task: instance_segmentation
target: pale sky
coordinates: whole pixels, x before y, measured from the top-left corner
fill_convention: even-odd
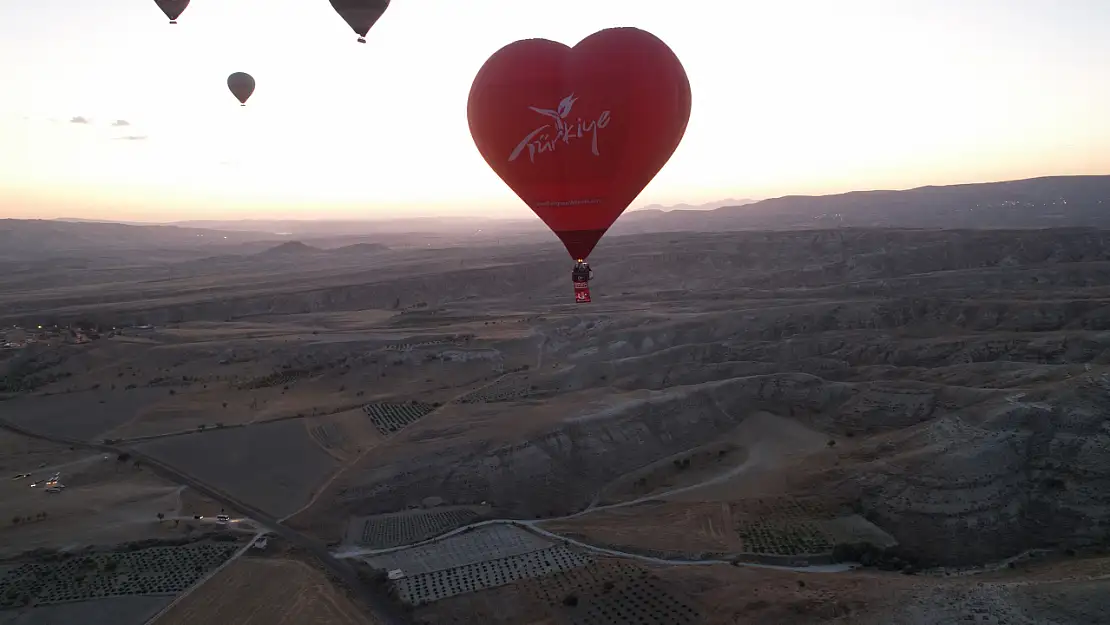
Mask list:
[[[93,219],[344,218],[453,214],[529,217],[531,213],[484,163],[469,135],[465,107],[471,81],[489,54],[513,40],[541,36],[571,44],[602,27],[637,26],[660,36],[680,57],[692,82],[693,110],[686,136],[673,158],[632,206],[997,180],[1052,174],[1110,174],[1110,1],[1104,0],[414,0],[394,0],[363,46],[326,0],[195,0],[174,27],[150,0],[0,0],[0,217],[80,217]],[[259,86],[245,109],[226,90],[226,76],[238,70],[253,74]],[[77,115],[92,123],[69,123]]]

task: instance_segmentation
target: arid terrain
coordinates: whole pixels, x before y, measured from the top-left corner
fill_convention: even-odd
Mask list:
[[[589,624],[906,623],[1089,624],[1110,620],[1110,231],[842,229],[648,234],[606,238],[592,258],[594,304],[574,305],[565,254],[550,241],[475,247],[412,243],[343,251],[311,240],[214,258],[192,249],[146,261],[138,250],[47,270],[33,262],[0,276],[0,323],[11,346],[0,352],[0,469],[0,537],[0,601],[14,588],[0,623],[47,625],[66,622],[63,600],[19,580],[69,552],[140,554],[111,546],[145,539],[172,540],[188,555],[190,577],[128,595],[121,587],[80,596],[108,622],[126,625],[220,622]],[[298,552],[248,549],[263,533]],[[34,486],[57,474],[66,487],[55,494]]]

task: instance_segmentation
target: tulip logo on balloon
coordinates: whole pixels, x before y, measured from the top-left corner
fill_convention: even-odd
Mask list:
[[[545,109],[529,105],[530,110],[553,120],[553,124],[549,123],[535,129],[525,136],[510,154],[508,160],[513,163],[527,147],[530,162],[535,163],[535,155],[554,151],[559,142],[569,145],[572,139],[581,139],[589,136],[591,140],[591,151],[596,156],[600,156],[598,144],[598,131],[608,126],[611,120],[611,113],[607,110],[602,112],[597,119],[586,121],[579,117],[576,122],[566,122],[577,99],[574,92],[561,100],[556,109]],[[554,124],[554,137],[545,131],[551,129]]]

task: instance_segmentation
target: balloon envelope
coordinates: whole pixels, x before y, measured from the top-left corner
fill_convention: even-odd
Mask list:
[[[227,80],[228,87],[234,96],[244,105],[254,91],[255,87],[255,81],[253,77],[246,73],[242,72],[237,72],[230,75]]]
[[[154,0],[159,7],[166,15],[170,20],[173,24],[187,7],[188,7],[190,0]]]
[[[360,37],[359,42],[365,42],[364,38],[372,27],[381,17],[389,5],[389,0],[330,0],[334,9]]]
[[[471,134],[483,158],[507,185],[556,233],[574,259],[585,259],[605,232],[667,162],[684,135],[691,109],[691,93],[688,78],[677,56],[665,43],[646,31],[633,28],[611,28],[594,33],[572,47],[545,39],[520,40],[503,47],[488,59],[475,78],[468,99],[468,117]]]

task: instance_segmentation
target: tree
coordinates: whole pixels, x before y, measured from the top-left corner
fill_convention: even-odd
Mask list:
[[[163,520],[165,517],[164,513],[160,512],[158,514],[157,512],[157,517],[159,520]]]

